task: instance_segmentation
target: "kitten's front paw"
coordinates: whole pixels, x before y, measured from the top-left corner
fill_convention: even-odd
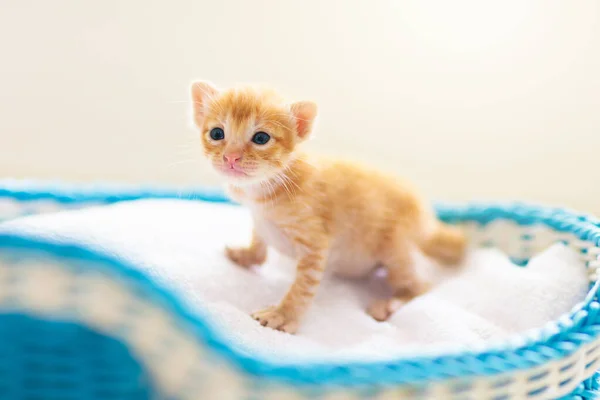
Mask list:
[[[270,328],[293,334],[298,330],[298,323],[296,319],[286,315],[279,307],[273,306],[266,309],[253,313],[252,317],[262,325]]]
[[[262,257],[254,251],[248,248],[234,248],[226,247],[225,252],[226,256],[234,263],[243,267],[248,268],[255,265],[262,265],[265,261],[265,257]]]

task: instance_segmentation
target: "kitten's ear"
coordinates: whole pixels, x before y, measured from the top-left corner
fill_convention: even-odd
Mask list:
[[[315,103],[308,101],[299,101],[291,104],[290,109],[293,116],[296,122],[296,127],[298,136],[302,139],[306,139],[311,132],[312,126],[317,114],[317,106]]]
[[[203,81],[197,81],[192,83],[191,88],[191,93],[194,115],[194,119],[197,125],[201,126],[206,113],[207,104],[217,96],[219,92],[217,88],[209,82]]]

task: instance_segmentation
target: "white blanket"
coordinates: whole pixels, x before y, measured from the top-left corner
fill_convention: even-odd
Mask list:
[[[552,247],[531,260],[527,268],[515,266],[500,251],[489,249],[472,250],[463,268],[454,273],[444,272],[423,257],[417,257],[419,270],[426,278],[439,282],[430,292],[404,306],[387,322],[376,322],[363,311],[371,300],[386,293],[384,282],[376,277],[363,281],[346,281],[330,276],[321,286],[315,301],[296,335],[289,335],[262,327],[248,316],[251,312],[276,303],[285,293],[293,278],[293,262],[271,251],[267,264],[255,270],[246,270],[230,263],[222,254],[225,244],[245,244],[249,239],[251,220],[246,210],[235,206],[177,200],[144,200],[81,210],[27,217],[0,224],[0,231],[26,232],[62,240],[75,238],[129,260],[180,292],[182,297],[194,307],[203,309],[240,349],[266,356],[275,356],[279,362],[303,359],[385,359],[403,354],[478,347],[490,341],[497,341],[542,325],[558,317],[584,298],[587,288],[585,268],[572,251],[560,245]]]

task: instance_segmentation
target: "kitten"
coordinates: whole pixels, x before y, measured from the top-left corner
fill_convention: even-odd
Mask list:
[[[387,280],[396,294],[393,298],[377,301],[367,310],[376,320],[385,320],[404,303],[424,292],[428,286],[415,275],[410,251],[415,246],[432,258],[449,265],[459,263],[465,252],[465,239],[461,232],[437,220],[432,210],[409,186],[383,174],[340,161],[312,161],[296,147],[309,137],[317,112],[316,104],[306,101],[288,104],[271,91],[249,87],[221,90],[206,82],[195,82],[191,88],[195,123],[200,130],[204,153],[215,169],[227,179],[232,198],[248,207],[253,214],[254,228],[249,246],[241,248],[225,248],[228,258],[243,267],[264,264],[268,245],[298,261],[295,281],[279,304],[253,314],[254,318],[264,326],[292,333],[296,331],[301,318],[311,303],[326,268],[332,269],[335,273],[353,277],[364,276],[378,266],[387,268]]]

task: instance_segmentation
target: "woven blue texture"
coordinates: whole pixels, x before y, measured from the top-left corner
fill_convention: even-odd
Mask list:
[[[133,358],[126,347],[121,343],[106,336],[97,333],[83,326],[66,322],[42,320],[27,315],[4,314],[0,316],[0,399],[44,399],[77,400],[81,399],[124,400],[141,400],[151,398],[152,387],[148,377],[137,360]]]
[[[259,379],[282,382],[300,387],[313,387],[321,385],[333,385],[364,390],[370,386],[408,384],[419,386],[435,380],[450,378],[465,378],[509,372],[542,365],[552,360],[563,358],[600,335],[600,304],[598,299],[599,283],[592,287],[585,301],[566,317],[523,339],[519,342],[480,352],[464,352],[448,355],[407,358],[386,362],[283,365],[254,358],[236,351],[213,326],[183,304],[177,295],[142,273],[133,265],[75,244],[71,245],[58,244],[34,238],[0,233],[0,252],[17,251],[21,254],[33,253],[61,259],[95,261],[89,264],[78,262],[79,267],[104,268],[150,293],[154,301],[164,305],[175,318],[185,322],[192,329],[197,340],[246,373]],[[588,240],[600,245],[600,226],[597,219],[563,209],[538,207],[519,203],[509,204],[437,205],[439,217],[451,223],[470,221],[485,224],[501,219],[511,220],[521,225],[543,224],[557,231],[571,233],[581,240]],[[179,192],[167,190],[81,191],[76,188],[59,187],[46,190],[17,190],[0,187],[0,197],[8,197],[21,201],[45,199],[72,204],[84,204],[88,202],[112,203],[118,201],[145,198],[180,198]],[[25,317],[2,315],[0,324],[8,333],[32,323],[40,329],[57,329],[48,335],[50,342],[70,329],[83,328],[74,325],[52,328],[53,324],[40,321],[29,322]],[[117,375],[121,373],[138,382],[144,381],[141,367],[124,350],[119,353],[117,343],[113,342],[115,350],[115,359],[120,358],[125,366],[116,370]],[[572,395],[592,399],[599,385],[594,377],[581,384]],[[199,191],[185,197],[210,201],[227,202],[226,198],[217,191]],[[0,355],[8,353],[7,360],[19,354],[8,350],[12,345],[8,339],[0,341]],[[97,342],[110,340],[96,335]],[[147,395],[143,391],[134,395]],[[1,376],[6,367],[2,365]]]

